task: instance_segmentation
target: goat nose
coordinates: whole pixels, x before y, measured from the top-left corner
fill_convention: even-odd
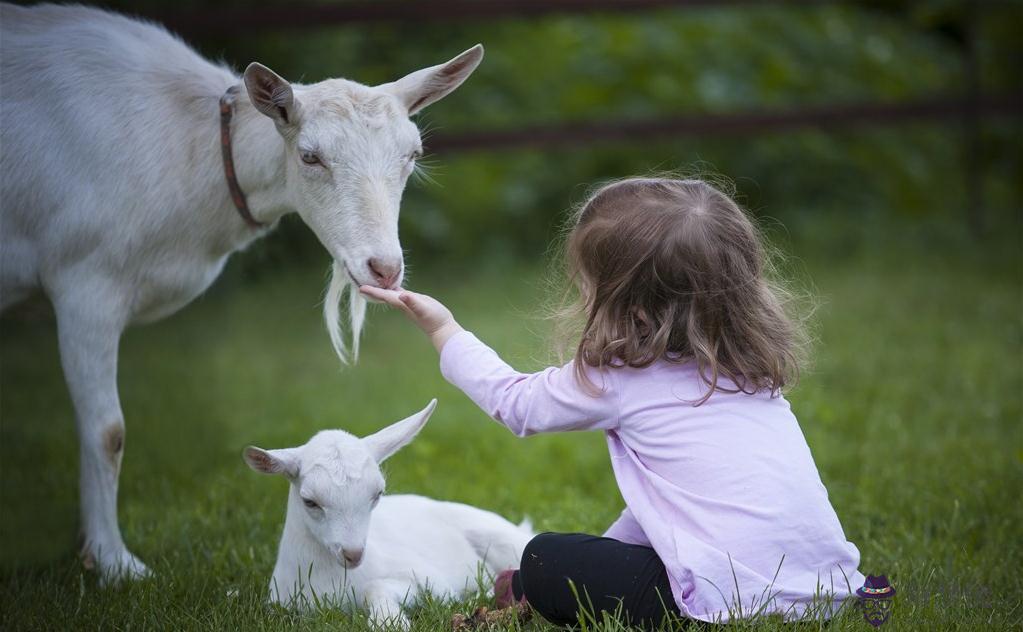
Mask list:
[[[353,567],[359,564],[363,556],[363,549],[351,549],[353,550],[343,549],[342,551],[342,555],[348,565]]]
[[[402,272],[402,262],[401,258],[385,258],[373,257],[368,260],[368,266],[379,286],[386,289],[393,288]]]

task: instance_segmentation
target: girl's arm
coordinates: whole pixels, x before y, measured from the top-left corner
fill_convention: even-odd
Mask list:
[[[392,291],[364,286],[360,289],[366,295],[400,309],[428,335],[441,356],[441,370],[446,379],[464,392],[489,415],[520,436],[544,432],[572,430],[613,429],[618,425],[618,390],[609,372],[589,371],[590,378],[601,391],[594,395],[586,392],[577,384],[573,364],[558,368],[554,367],[532,374],[520,373],[508,365],[490,348],[459,326],[447,308],[431,297],[406,291]]]

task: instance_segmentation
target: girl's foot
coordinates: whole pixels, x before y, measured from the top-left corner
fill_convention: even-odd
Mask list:
[[[532,612],[524,596],[515,599],[516,592],[522,594],[516,570],[507,570],[499,573],[495,580],[494,592],[496,608],[492,610],[485,607],[478,608],[470,615],[458,613],[452,617],[452,630],[456,632],[472,630],[501,629],[506,628],[514,622],[525,623],[531,616]]]
[[[505,570],[498,574],[495,580],[494,594],[495,598],[495,604],[498,609],[502,609],[510,607],[514,605],[526,605],[526,600],[524,595],[518,599],[515,598],[515,592],[514,585],[518,583],[517,570]],[[521,594],[521,586],[519,586],[519,594]]]

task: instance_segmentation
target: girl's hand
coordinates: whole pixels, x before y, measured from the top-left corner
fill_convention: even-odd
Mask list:
[[[384,303],[402,310],[408,318],[427,334],[437,351],[440,352],[447,340],[464,329],[454,319],[452,313],[440,302],[429,296],[404,290],[389,290],[363,284],[359,291],[368,298]]]

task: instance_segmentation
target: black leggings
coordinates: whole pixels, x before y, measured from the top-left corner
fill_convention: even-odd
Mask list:
[[[593,616],[600,622],[603,612],[620,616],[624,622],[648,629],[659,629],[668,617],[679,617],[680,613],[673,597],[665,567],[653,549],[644,546],[629,544],[614,539],[582,534],[543,533],[531,540],[524,549],[520,569],[513,578],[512,585],[515,598],[525,597],[532,608],[551,623],[568,626],[579,623],[581,606],[586,617]]]

